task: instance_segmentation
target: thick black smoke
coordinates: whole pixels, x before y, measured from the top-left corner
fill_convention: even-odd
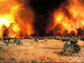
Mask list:
[[[34,11],[35,15],[34,25],[35,33],[35,37],[36,35],[39,36],[46,36],[45,30],[46,32],[47,25],[49,21],[48,20],[50,13],[51,12],[53,12],[53,10],[59,8],[60,4],[65,2],[67,0],[25,0],[25,7],[28,8],[30,6],[33,11]]]

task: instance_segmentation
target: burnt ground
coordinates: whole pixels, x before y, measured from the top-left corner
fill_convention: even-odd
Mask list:
[[[71,62],[80,63],[78,62],[83,63],[84,61],[84,41],[80,41],[79,39],[78,43],[81,47],[81,51],[79,53],[72,56],[63,56],[59,55],[59,54],[63,47],[64,44],[65,43],[59,40],[53,40],[55,39],[49,40],[40,40],[37,42],[34,41],[34,39],[22,39],[21,42],[22,40],[22,45],[18,46],[20,45],[12,44],[10,42],[9,46],[5,46],[7,45],[1,41],[0,40],[0,44],[3,48],[0,49],[0,62],[12,62],[10,63],[16,62],[14,63],[19,62],[27,62],[25,63],[31,62],[29,63],[38,62],[52,62],[50,63],[54,62],[58,62],[58,63],[62,62],[66,63],[67,62]]]

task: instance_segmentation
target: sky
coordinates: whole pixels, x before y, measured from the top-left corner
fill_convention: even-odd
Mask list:
[[[66,0],[31,0],[29,1],[25,0],[25,6],[26,8],[30,6],[33,11],[35,15],[34,23],[33,23],[35,31],[37,32],[36,35],[43,36],[47,35],[46,34],[46,32],[45,31],[49,22],[49,20],[48,20],[51,13],[53,13],[54,10],[60,7],[61,4],[66,2]]]

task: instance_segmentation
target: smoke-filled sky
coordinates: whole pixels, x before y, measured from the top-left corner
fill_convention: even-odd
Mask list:
[[[48,12],[53,10],[54,9],[58,8],[61,3],[65,2],[65,0],[30,0],[30,2],[29,3],[32,8],[36,13],[40,14],[44,14],[48,13]],[[26,2],[26,4],[27,4],[27,3]]]
[[[36,35],[42,36],[46,36],[46,33],[45,33],[47,26],[49,22],[49,20],[48,20],[51,12],[52,13],[55,9],[59,8],[59,7],[63,2],[64,4],[66,0],[33,0],[27,1],[25,0],[25,7],[26,7],[30,6],[34,12],[35,14],[34,27],[35,31],[37,32]]]

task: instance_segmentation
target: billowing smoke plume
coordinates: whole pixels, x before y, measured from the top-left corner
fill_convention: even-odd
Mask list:
[[[49,24],[49,19],[48,21],[50,13],[53,12],[54,9],[58,9],[61,3],[63,3],[67,0],[30,0],[29,3],[30,4],[32,8],[35,13],[34,27],[35,31],[35,36],[47,36],[46,31],[47,27]]]

